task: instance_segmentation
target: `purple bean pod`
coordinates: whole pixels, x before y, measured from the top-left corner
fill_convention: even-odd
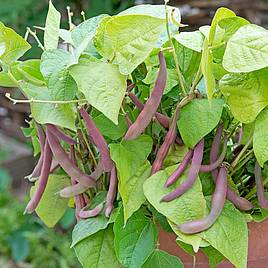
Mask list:
[[[126,92],[130,92],[136,85],[133,83],[131,83],[128,85],[127,86]]]
[[[68,186],[59,191],[60,196],[64,198],[69,198],[74,197],[74,196],[85,192],[88,188],[88,187],[84,185],[80,182],[77,183],[73,185],[69,186]],[[96,168],[89,176],[95,180],[98,180],[100,176],[101,176],[103,172],[103,168],[101,164],[102,163],[99,163]]]
[[[60,165],[69,176],[75,180],[82,183],[85,186],[89,188],[94,186],[95,188],[96,184],[95,180],[88,175],[83,173],[76,165],[72,163],[68,156],[60,144],[60,143],[56,136],[54,136],[48,129],[47,134],[47,138],[54,156]]]
[[[49,130],[51,132],[60,140],[64,141],[70,145],[74,145],[78,143],[73,139],[67,135],[54,125],[52,124],[46,124],[46,126]]]
[[[253,207],[252,203],[245,199],[246,198],[241,197],[234,191],[228,186],[227,189],[227,199],[231,202],[239,209],[245,211],[252,209]],[[219,155],[220,145],[221,141],[221,137],[223,130],[223,125],[221,122],[218,127],[217,131],[212,144],[210,154],[210,162],[212,163],[216,161]],[[218,170],[216,169],[211,172],[214,182],[216,182],[218,174]]]
[[[46,187],[48,179],[52,161],[52,153],[48,141],[46,140],[44,151],[44,159],[39,181],[38,182],[36,189],[31,199],[27,205],[24,213],[32,213],[37,207],[41,199]]]
[[[210,212],[205,218],[185,223],[177,227],[182,232],[186,234],[191,234],[198,233],[202,231],[206,230],[212,226],[220,215],[224,206],[225,200],[226,200],[227,184],[227,170],[224,166],[220,168],[216,183],[216,187],[214,192],[212,196],[211,210]]]
[[[268,202],[265,196],[264,192],[264,188],[262,176],[261,168],[257,161],[258,160],[256,160],[254,172],[255,176],[256,187],[257,191],[257,196],[259,203],[260,207],[266,210],[268,210]]]
[[[90,210],[86,210],[88,207],[88,205],[82,208],[79,212],[79,214],[78,214],[81,219],[85,219],[98,216],[101,212],[103,208],[103,203],[101,203],[94,208]]]
[[[153,91],[152,92],[143,109],[135,121],[128,130],[124,138],[127,140],[131,140],[137,138],[145,129],[149,124],[152,118],[155,114],[161,101],[163,93],[165,88],[167,77],[167,73],[166,64],[164,56],[162,52],[159,52],[159,56],[160,68],[158,74]]]
[[[81,209],[85,206],[85,204],[84,200],[83,195],[77,193],[74,195],[75,207],[75,215],[78,223],[78,221],[80,221],[79,213]],[[71,145],[70,148],[70,159],[73,164],[76,165],[75,153],[75,149],[73,145]],[[71,184],[73,185],[69,187],[76,187],[76,185],[78,185],[76,180],[74,179],[76,178],[71,177]],[[82,185],[81,183],[80,185]],[[85,187],[84,185],[83,187]]]
[[[203,157],[204,141],[204,139],[201,139],[201,140],[196,146],[194,150],[193,155],[192,162],[189,171],[187,180],[186,180],[179,185],[176,189],[165,196],[163,197],[161,201],[169,202],[180,196],[190,189],[195,182],[197,178],[202,161]]]
[[[42,128],[38,123],[34,122],[36,127],[39,141],[40,145],[40,156],[38,161],[34,169],[30,175],[26,177],[30,182],[35,182],[38,178],[40,176],[43,163],[44,150],[45,144],[45,140],[46,138],[44,132]]]
[[[114,203],[116,196],[117,190],[117,186],[118,182],[116,169],[115,165],[114,165],[111,172],[109,187],[106,199],[105,216],[108,217],[110,216],[114,207]]]
[[[222,152],[216,161],[213,162],[207,165],[201,165],[200,170],[200,172],[210,172],[214,170],[219,167],[222,163],[225,157],[227,149],[227,135],[225,135],[224,138],[224,142]]]
[[[166,129],[169,129],[169,127],[171,119],[168,117],[158,112],[156,112],[154,116],[160,124],[160,125]],[[143,103],[138,99],[136,95],[130,92],[129,91],[128,95],[134,104],[138,109],[142,111],[144,107]],[[180,145],[184,145],[184,144],[180,137],[177,136],[175,142]]]
[[[185,170],[190,162],[190,161],[192,158],[193,154],[193,150],[189,150],[185,156],[184,157],[182,161],[175,171],[172,174],[166,181],[165,185],[163,186],[168,187],[174,184],[179,178]]]
[[[95,144],[99,151],[102,165],[105,172],[110,172],[113,166],[113,163],[110,157],[110,153],[106,141],[101,133],[89,115],[84,108],[80,108],[80,113],[84,120],[86,124],[88,131],[88,133],[91,138],[93,143]]]
[[[151,171],[151,175],[155,174],[157,172],[162,168],[163,162],[170,148],[170,147],[174,142],[176,137],[177,131],[177,121],[179,114],[179,110],[178,108],[175,112],[171,125],[161,146],[158,151],[155,159],[153,163]]]
[[[160,113],[156,112],[154,115],[158,121],[164,128],[168,129],[169,127],[170,122],[170,118]],[[137,108],[141,111],[143,110],[144,106],[144,104],[140,101],[136,95],[131,92],[129,92],[128,95],[129,97]]]

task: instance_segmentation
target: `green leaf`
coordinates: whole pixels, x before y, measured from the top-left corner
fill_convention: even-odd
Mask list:
[[[210,30],[209,35],[209,45],[212,45],[214,42],[215,36],[217,33],[217,24],[218,24],[220,20],[224,19],[225,18],[234,17],[237,15],[234,12],[226,8],[222,7],[218,9],[217,10],[212,21]]]
[[[209,39],[209,35],[211,27],[212,26],[206,25],[199,27],[199,30],[203,35],[206,39]]]
[[[26,52],[31,48],[30,44],[26,41],[13,30],[11,28],[5,27],[5,26],[1,21],[0,23],[0,60],[4,62],[4,63],[8,65],[13,62],[20,58]]]
[[[58,46],[59,37],[60,21],[61,16],[60,14],[55,8],[52,3],[52,1],[49,1],[49,7],[45,25],[44,38],[44,46],[46,50],[52,49],[56,49]]]
[[[69,70],[65,69],[64,69],[57,72],[54,72],[50,77],[48,81],[48,89],[53,100],[58,100],[62,101],[66,100],[72,100],[74,99],[77,92],[77,87],[76,83],[71,75],[70,76]]]
[[[165,20],[166,19],[166,15],[165,6],[163,5],[156,5],[145,4],[141,5],[137,5],[129,8],[119,13],[118,16],[123,15],[145,15],[161,19]],[[167,9],[169,13],[174,12],[173,16],[179,24],[181,20],[180,12],[178,8],[167,6]]]
[[[268,105],[268,93],[267,89],[268,83],[268,68],[262,70],[250,73],[240,74],[227,74],[220,80],[219,87],[221,91],[225,97],[228,103],[235,118],[243,123],[249,123],[253,122],[262,109]]]
[[[172,268],[183,268],[184,266],[180,259],[178,257],[174,256],[171,255],[163,251],[156,249],[150,256],[147,260],[142,267],[143,268]]]
[[[128,178],[136,174],[138,170],[144,163],[151,151],[152,147],[152,140],[150,136],[142,135],[136,139],[128,141],[124,140],[119,144],[110,144],[110,152],[112,160],[116,163],[116,165],[120,178]],[[128,179],[123,179],[126,180]]]
[[[33,59],[22,62],[20,62],[18,66],[18,71],[20,72],[24,79],[34,84],[39,85],[45,85],[44,77],[43,76],[40,71],[40,60],[38,59]]]
[[[201,184],[199,178],[198,178],[193,186],[184,194],[180,197],[170,202],[161,202],[162,197],[172,191],[187,179],[187,175],[188,171],[186,171],[176,183],[168,188],[164,188],[164,184],[167,179],[173,172],[176,169],[177,165],[175,166],[169,167],[164,170],[158,172],[146,180],[143,187],[145,196],[152,206],[154,206],[160,213],[164,215],[173,222],[178,225],[184,222],[203,217],[206,209],[206,205],[202,190]]]
[[[177,85],[178,85],[178,77],[177,73],[175,69],[167,69],[167,78],[164,94],[166,94],[171,91],[171,89]],[[146,84],[148,84],[153,86],[155,83],[159,69],[160,68],[152,68],[147,74],[144,80],[142,81]]]
[[[232,203],[226,202],[223,210],[220,216],[211,228],[199,234],[200,236],[208,242],[217,250],[224,256],[236,267],[242,268],[247,266],[248,240],[248,230],[245,218],[242,213],[235,208]]]
[[[186,244],[191,246],[193,251],[197,253],[203,241],[201,237],[196,234],[190,235],[185,234],[179,231],[177,227],[177,224],[174,223],[169,220],[168,219],[169,224],[171,227],[173,231],[177,236],[176,242],[178,243],[179,242],[186,243]]]
[[[7,87],[17,87],[17,83],[11,79],[8,73],[3,71],[1,71],[0,74],[0,86]],[[10,67],[12,75],[14,76],[16,80],[18,80],[23,77],[22,76],[21,73],[17,70],[19,63],[13,63]],[[15,69],[15,75],[13,71],[13,70]]]
[[[188,151],[188,148],[185,146],[183,146],[175,144],[170,149],[163,163],[164,167],[166,167],[177,164],[181,162]]]
[[[225,32],[223,38],[224,41],[228,41],[235,32],[237,32],[238,29],[245,25],[248,25],[249,23],[247,20],[241,17],[231,17],[227,18],[220,20],[218,24],[220,28],[224,29]]]
[[[78,259],[84,268],[102,268],[106,267],[113,268],[119,268],[120,266],[115,254],[114,247],[114,236],[111,224],[107,229],[102,230],[83,240],[81,242],[74,246],[75,252]]]
[[[209,50],[208,40],[206,39],[204,40],[203,51],[201,61],[201,69],[204,79],[206,91],[208,98],[208,99],[212,99],[213,93],[215,86],[215,79],[213,73],[213,58],[210,48]]]
[[[263,167],[264,163],[268,160],[268,108],[265,108],[258,116],[256,119],[255,123],[255,127],[253,137],[253,143],[254,153],[257,159],[259,164]]]
[[[66,69],[72,62],[73,64],[73,59],[72,55],[68,52],[62,49],[54,49],[52,50],[44,51],[41,57],[41,62],[40,69],[44,77],[44,78],[48,80],[53,73]]]
[[[99,16],[93,17],[85,21],[80,24],[72,31],[71,35],[74,45],[77,49],[75,51],[77,57],[79,57],[82,52],[86,52],[90,49],[90,45],[92,40],[96,33],[98,27],[103,18],[109,16],[104,14]]]
[[[116,125],[110,120],[105,116],[102,114],[99,115],[93,118],[94,123],[95,123],[98,128],[102,133],[105,137],[109,138],[112,140],[116,140],[124,136],[128,128],[125,118],[123,115],[119,115],[118,120],[118,125]]]
[[[204,38],[201,32],[199,31],[194,31],[192,32],[182,32],[173,36],[179,43],[188,48],[197,52],[201,52],[202,51]]]
[[[223,100],[219,99],[213,99],[210,101],[206,99],[195,99],[188,104],[182,108],[179,120],[178,121],[178,127],[181,135],[184,142],[188,147],[192,148],[204,137],[215,128],[219,121],[221,117],[223,106]]]
[[[221,263],[225,258],[221,253],[211,246],[207,247],[201,248],[202,251],[208,258],[210,266],[210,268],[215,268],[217,264]]]
[[[96,216],[98,217],[89,218],[85,220],[80,220],[75,226],[72,233],[72,243],[71,247],[73,247],[83,240],[93,235],[99,231],[105,229],[108,225],[109,221],[108,218],[101,214],[102,215]]]
[[[68,199],[61,198],[57,193],[61,189],[70,185],[70,179],[64,175],[50,175],[48,181],[46,188],[40,201],[37,207],[36,212],[39,217],[47,226],[51,228],[55,226],[55,225],[60,219],[64,214],[68,206]],[[38,180],[35,185],[31,189],[31,194],[32,196],[38,184]]]
[[[107,35],[110,41],[106,46],[112,46],[114,52],[112,56],[114,56],[114,63],[119,65],[119,69],[122,74],[127,75],[131,73],[135,68],[147,58],[155,46],[158,40],[160,35],[164,28],[165,24],[165,20],[153,17],[142,15],[125,15],[113,17],[107,21],[106,26]]]
[[[64,128],[68,128],[72,130],[76,130],[75,125],[75,108],[73,104],[62,104],[40,103],[31,103],[31,109],[32,115],[37,122],[41,124],[51,123]],[[49,101],[53,101],[53,100],[47,87],[43,87],[34,85],[26,82],[21,82],[20,87],[26,95],[27,95],[28,99],[42,100]]]
[[[188,48],[182,45],[175,39],[172,39],[175,49],[179,65],[182,73],[185,80],[185,84],[186,88],[190,87],[198,69],[200,62],[201,57],[201,53],[199,53]],[[174,61],[172,53],[169,51],[164,51],[164,53],[166,60],[167,64],[167,68],[174,69],[176,68],[176,65]],[[170,46],[169,42],[167,42],[164,47],[169,46]],[[178,89],[175,90],[178,92]]]
[[[236,73],[243,72],[249,72],[261,69],[268,66],[268,49],[267,45],[268,39],[268,31],[262,27],[252,24],[241,27],[231,38],[227,44],[227,45],[223,60],[223,66],[227,71]]]
[[[125,268],[138,268],[142,266],[142,265],[154,250],[157,238],[157,228],[140,210],[134,213],[128,221],[126,225],[124,225],[124,219],[122,211],[115,221],[114,226],[115,241],[114,242],[115,250],[119,260],[123,264]]]
[[[254,134],[255,122],[254,122],[247,124],[243,124],[242,127],[242,137],[240,143],[243,145],[245,145],[253,135]]]
[[[143,193],[143,184],[146,179],[150,176],[151,168],[149,161],[146,161],[144,165],[142,165],[134,175],[128,178],[124,177],[121,177],[119,172],[119,192],[123,201],[124,213],[124,222],[126,223],[133,213],[139,209],[142,204],[146,201],[146,199]]]
[[[64,29],[59,29],[59,37],[66,43],[70,44],[74,46],[74,43],[72,39],[72,32],[68,30]]]
[[[135,140],[129,141],[124,141],[120,144],[111,144],[110,147],[111,158],[116,164],[118,172],[119,187],[119,191],[123,201],[124,213],[124,222],[126,223],[128,219],[145,201],[145,197],[143,193],[143,183],[145,179],[149,177],[151,169],[150,163],[146,160],[151,151],[152,145],[152,141],[149,137],[144,135]]]
[[[118,125],[118,116],[122,101],[124,97],[126,88],[126,77],[120,73],[117,66],[105,62],[99,61],[93,61],[85,59],[78,64],[70,67],[70,73],[73,77],[77,84],[79,90],[83,93],[90,104],[101,112],[114,123]]]

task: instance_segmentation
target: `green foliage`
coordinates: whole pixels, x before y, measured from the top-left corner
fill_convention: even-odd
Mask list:
[[[50,175],[48,181],[46,188],[38,206],[36,212],[40,219],[50,228],[54,227],[57,222],[61,219],[68,207],[68,199],[63,199],[56,193],[63,188],[70,185],[69,178],[65,176],[59,175]],[[35,185],[31,190],[31,194],[32,196],[38,184],[38,180]]]
[[[104,205],[96,216],[81,220],[75,225],[72,236],[72,246],[83,267],[183,267],[179,259],[157,249],[157,222],[166,230],[176,234],[179,246],[192,255],[200,249],[204,251],[212,268],[226,258],[236,267],[246,267],[248,235],[246,219],[262,220],[267,217],[265,209],[259,207],[255,197],[256,187],[253,182],[253,166],[257,160],[266,173],[268,156],[267,127],[267,30],[252,24],[225,8],[218,9],[210,26],[204,26],[194,32],[179,32],[181,19],[179,9],[163,5],[140,5],[116,14],[105,12],[80,23],[69,16],[69,28],[60,22],[61,15],[56,9],[58,2],[50,2],[43,37],[38,39],[39,47],[44,48],[40,59],[20,60],[31,46],[14,31],[0,23],[0,86],[19,87],[28,100],[15,100],[8,96],[14,102],[30,102],[32,122],[24,131],[25,135],[32,138],[35,154],[39,154],[40,147],[34,120],[45,128],[47,123],[53,124],[78,142],[72,147],[75,166],[63,167],[73,180],[78,180],[77,168],[88,175],[109,161],[109,152],[116,172],[100,172],[96,186],[85,190],[79,197],[62,199],[55,193],[70,185],[70,178],[59,168],[51,172],[46,189],[36,210],[37,215],[51,228],[58,222],[65,228],[72,225],[73,214],[67,206],[77,206],[76,215],[79,220],[79,205],[88,204],[87,210],[95,209],[98,204]],[[208,163],[216,148],[211,148],[218,124],[223,122],[224,130],[221,136],[228,135],[227,152],[223,159],[228,175],[226,179],[239,196],[252,199],[257,207],[252,210],[252,216],[241,213],[229,201],[217,205],[211,195],[217,194],[224,195],[223,188],[215,193],[215,184],[210,173],[200,173],[196,178],[192,178],[188,167],[171,187],[164,186],[167,179],[178,168],[189,149],[196,149],[195,154],[203,154],[203,165]],[[16,261],[25,260],[32,254],[31,245],[25,232],[16,231],[4,242],[10,246],[6,250]],[[179,225],[213,215],[220,205],[224,207],[219,216],[201,232],[189,234],[180,232]],[[189,179],[195,179],[193,186],[171,202],[163,202],[163,197]],[[78,111],[82,106],[89,114],[96,126],[87,129]],[[125,135],[130,125],[143,135],[128,141]],[[143,108],[142,116],[151,116],[145,126],[134,122]],[[64,137],[60,142],[67,155],[71,153],[71,148]],[[53,258],[47,267],[71,267],[68,262],[59,265]],[[198,152],[196,146],[202,138],[205,142],[204,152]],[[158,71],[166,68],[167,78],[158,77]],[[192,161],[188,161],[192,171],[200,168]],[[166,64],[159,63],[159,55],[163,56]],[[172,139],[171,130],[177,131],[176,138]],[[134,84],[133,88],[128,87],[134,97],[126,89],[130,83]],[[135,96],[141,101],[144,108],[134,100]],[[179,118],[173,121],[175,108]],[[242,125],[242,139],[237,137]],[[91,1],[93,6],[101,8],[95,1]],[[159,162],[160,168],[153,172]],[[161,98],[160,105],[155,101]],[[180,146],[180,137],[184,144]]]
[[[183,264],[182,263],[177,257],[170,255],[163,251],[159,250],[155,250],[148,259],[142,267],[143,268],[153,268],[157,267],[166,268],[172,267],[177,268],[183,268]]]
[[[155,247],[157,239],[157,228],[140,210],[134,213],[128,221],[126,225],[124,225],[124,217],[122,211],[116,219],[114,224],[115,242],[115,250],[118,257],[122,264],[127,268],[137,268],[142,266],[142,265],[150,255]]]
[[[198,99],[192,101],[181,110],[181,114],[178,123],[178,127],[180,131],[182,138],[184,142],[188,147],[193,148],[198,142],[215,128],[219,122],[221,117],[223,106],[223,101],[219,99],[214,99],[210,101],[204,99],[200,100]]]

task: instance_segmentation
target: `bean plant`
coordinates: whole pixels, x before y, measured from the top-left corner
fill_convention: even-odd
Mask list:
[[[240,17],[227,8],[219,8],[210,24],[189,33],[181,18],[179,9],[168,5],[166,0],[163,5],[138,5],[113,16],[103,14],[89,19],[83,16],[83,22],[76,26],[72,21],[73,13],[68,9],[69,29],[60,28],[61,15],[50,1],[45,27],[35,27],[44,34],[43,43],[38,37],[35,31],[29,28],[24,39],[0,22],[0,85],[19,88],[26,99],[16,99],[7,93],[7,98],[14,103],[28,103],[31,107],[29,127],[23,131],[31,138],[34,146],[34,155],[39,155],[39,159],[32,173],[27,178],[33,185],[30,192],[31,199],[25,209],[25,213],[36,213],[47,226],[54,227],[69,206],[75,208],[77,223],[73,229],[71,245],[83,267],[130,267],[184,267],[180,259],[162,250],[164,241],[158,239],[158,232],[163,229],[176,235],[177,246],[192,255],[201,249],[208,257],[211,268],[226,258],[236,267],[247,267],[248,232],[247,221],[261,221],[267,217],[268,203],[266,198],[268,147],[268,34],[267,30]],[[42,51],[41,59],[18,60],[31,48],[27,40],[28,35],[33,35]]]

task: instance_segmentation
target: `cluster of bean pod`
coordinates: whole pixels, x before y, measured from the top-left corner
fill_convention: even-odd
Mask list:
[[[38,162],[30,178],[33,182],[36,178],[40,178],[33,196],[27,206],[25,211],[29,213],[33,212],[36,208],[44,192],[48,179],[49,174],[59,165],[71,178],[72,185],[62,189],[59,193],[61,197],[68,198],[75,197],[76,215],[78,220],[83,218],[94,217],[103,211],[108,218],[111,215],[116,197],[118,180],[116,166],[110,157],[110,153],[106,142],[103,136],[85,109],[81,107],[80,114],[86,124],[90,141],[95,145],[99,152],[100,156],[100,160],[94,171],[89,175],[82,172],[78,167],[76,163],[74,146],[76,141],[51,124],[45,124],[45,134],[42,127],[36,124],[39,139],[41,147],[41,154]],[[249,210],[254,207],[249,201],[239,195],[228,186],[227,179],[227,169],[223,162],[226,154],[227,142],[227,136],[223,134],[223,124],[219,124],[214,137],[210,152],[210,164],[206,165],[202,164],[204,147],[204,139],[200,140],[193,150],[189,150],[180,164],[166,181],[164,187],[169,187],[177,181],[190,164],[187,179],[183,182],[173,191],[162,198],[161,202],[169,202],[179,197],[191,188],[197,179],[199,172],[211,172],[215,185],[215,190],[212,197],[211,211],[205,218],[185,223],[177,227],[183,232],[189,234],[199,232],[208,229],[216,221],[222,210],[226,199],[233,203],[239,210]],[[136,107],[141,111],[133,124],[126,114],[126,120],[128,124],[128,129],[124,137],[125,141],[135,139],[142,134],[153,119],[156,119],[167,131],[166,135],[162,144],[158,150],[154,162],[152,163],[151,176],[162,169],[164,160],[174,142],[182,145],[183,143],[178,134],[176,124],[179,117],[180,109],[178,105],[171,119],[157,111],[161,101],[166,83],[167,77],[167,71],[165,59],[162,52],[159,52],[159,59],[160,67],[154,87],[150,96],[145,104],[141,103],[135,94],[131,92],[134,86],[133,84],[129,85],[126,93]],[[94,208],[90,209],[90,201],[85,193],[90,188],[97,187],[97,179],[105,172],[109,174],[109,187],[105,203],[100,204]],[[263,186],[261,176],[261,170],[258,164],[256,164],[255,171],[258,198],[261,206],[268,209],[268,203],[264,196]],[[70,147],[70,155],[67,154],[61,145],[60,141],[66,142]],[[222,148],[222,153],[220,151],[222,136],[224,136]]]
[[[87,209],[90,205],[87,195],[83,194],[90,188],[97,187],[97,179],[105,172],[110,173],[110,184],[106,199],[105,210],[105,215],[108,217],[112,211],[114,199],[115,199],[117,186],[117,177],[114,163],[111,159],[107,143],[99,130],[89,115],[84,108],[80,108],[80,113],[86,125],[91,142],[97,147],[100,155],[100,160],[94,171],[89,176],[80,170],[76,164],[74,146],[76,142],[75,140],[68,136],[54,125],[50,124],[45,124],[45,133],[40,125],[36,124],[41,148],[41,154],[38,162],[31,175],[31,180],[33,181],[38,178],[38,183],[35,191],[30,201],[26,206],[25,213],[32,213],[37,207],[45,190],[48,180],[49,175],[54,169],[52,165],[53,160],[70,176],[72,185],[65,188],[59,192],[60,196],[66,198],[75,197],[76,215],[78,219],[92,217],[98,215],[102,210],[104,206],[101,204],[90,210]],[[70,147],[70,157],[61,145],[60,141],[66,142]]]

